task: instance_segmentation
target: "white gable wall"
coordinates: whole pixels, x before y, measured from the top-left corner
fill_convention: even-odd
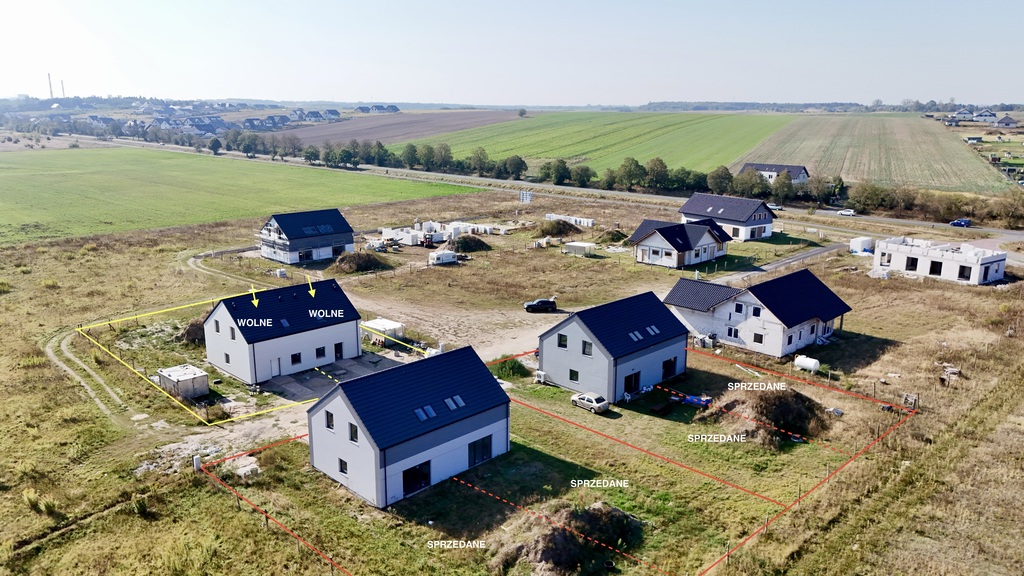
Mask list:
[[[379,507],[384,507],[383,475],[380,471],[379,453],[345,398],[339,394],[315,411],[307,413],[311,465],[373,505]],[[349,438],[349,423],[355,423],[359,429],[358,442],[351,442]],[[329,410],[333,414],[334,428],[329,430],[326,425],[326,414]],[[348,473],[343,475],[340,471],[339,458],[348,464]]]
[[[681,267],[679,253],[663,237],[658,234],[651,234],[633,248],[637,262],[673,268]]]
[[[622,398],[625,391],[625,378],[629,375],[640,372],[640,388],[645,388],[653,386],[671,377],[685,372],[687,337],[684,335],[647,349],[642,350],[621,359],[616,363],[615,372],[614,394],[607,397],[611,401],[616,401]],[[674,372],[663,379],[663,362],[672,358],[676,359]],[[647,335],[641,330],[642,335]]]
[[[771,218],[751,224],[737,224],[736,222],[720,220],[714,220],[718,225],[722,227],[724,231],[730,235],[734,241],[740,241],[755,240],[771,236],[773,232]],[[684,214],[681,220],[684,223],[694,222],[707,217],[700,218],[689,217]]]
[[[594,392],[604,395],[610,401],[614,400],[613,362],[589,333],[583,329],[577,317],[573,317],[559,329],[541,338],[539,345],[540,359],[540,370],[547,374],[547,381],[577,392]],[[585,340],[593,343],[592,356],[582,355],[582,342]],[[558,333],[567,335],[567,347],[563,349],[557,347]],[[579,382],[573,382],[569,380],[570,370],[579,371]]]
[[[219,303],[204,323],[204,330],[207,361],[221,371],[238,379],[247,384],[256,383],[254,366],[252,362],[252,350],[242,335],[224,304]],[[231,333],[234,329],[235,338],[231,340]],[[219,333],[216,329],[219,322]]]

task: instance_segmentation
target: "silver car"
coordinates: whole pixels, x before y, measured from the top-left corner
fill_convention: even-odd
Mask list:
[[[573,405],[590,411],[593,413],[600,413],[609,410],[609,402],[599,394],[591,392],[573,394],[571,401]]]

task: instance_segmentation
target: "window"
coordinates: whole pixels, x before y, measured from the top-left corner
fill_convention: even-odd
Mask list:
[[[918,267],[918,258],[914,257],[906,257],[905,270],[908,271],[917,271]]]
[[[727,337],[735,339],[739,339],[739,332],[737,328],[733,327],[727,327]]]
[[[473,442],[468,445],[468,463],[470,467],[474,466],[492,458],[492,436],[489,435],[485,437]]]
[[[699,257],[700,255],[700,250],[699,248],[694,250],[693,255],[695,257]]]
[[[326,348],[324,347],[318,347],[315,351],[315,357],[318,359],[327,357],[326,356]]]
[[[930,265],[929,274],[935,276],[941,276],[942,272],[942,261],[931,261]]]
[[[349,431],[350,441],[354,442],[358,442],[358,427],[354,423],[350,423],[349,427]]]
[[[330,411],[325,411],[325,425],[327,429],[334,430],[334,414]]]
[[[756,306],[752,306],[752,316],[755,317],[760,317],[761,315],[761,307]]]
[[[296,365],[301,363],[301,353],[293,353],[291,356],[291,363],[292,365]]]
[[[226,353],[224,355],[224,360],[226,364],[230,364],[230,354]]]
[[[753,339],[754,343],[759,344],[763,344],[764,340],[764,335],[760,333],[754,333],[753,335]]]
[[[637,393],[640,388],[640,371],[624,376],[624,391],[627,393]]]
[[[958,279],[968,281],[970,280],[973,269],[971,266],[967,266],[961,265],[958,272]]]
[[[572,382],[579,382],[579,373],[577,370],[571,369],[569,371],[569,380]]]
[[[793,336],[794,335],[790,334],[787,339],[787,345],[792,345],[793,341]]]
[[[339,461],[339,472],[344,475],[348,475],[348,466],[346,461],[344,460],[339,458],[338,463]]]
[[[559,333],[557,336],[557,346],[563,349],[567,349],[567,335]]]
[[[236,340],[236,331],[234,327],[232,327],[234,326],[230,327],[230,339],[232,340]]]
[[[664,257],[667,258],[672,258],[673,256],[673,252],[669,250],[665,250],[664,253]]]
[[[813,335],[816,333],[816,325],[814,324],[813,323],[810,327],[810,334]]]
[[[214,323],[215,332],[218,333],[220,333],[220,324],[219,320],[215,320]]]
[[[736,303],[734,309],[736,313],[743,313],[743,304],[741,303]]]
[[[651,251],[651,257],[654,258],[660,258],[662,254],[662,253],[661,249],[656,248],[652,248]]]
[[[582,343],[582,354],[586,356],[593,356],[592,352],[593,344],[590,342],[584,340]]]

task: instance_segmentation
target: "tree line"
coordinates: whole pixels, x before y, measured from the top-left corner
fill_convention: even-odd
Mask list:
[[[854,185],[849,191],[845,205],[861,213],[882,212],[891,214],[897,217],[914,217],[939,222],[945,222],[964,217],[980,221],[1003,220],[1010,228],[1016,228],[1024,224],[1024,189],[1016,187],[1000,196],[993,198],[950,193],[940,193],[917,189],[908,185],[887,186],[871,182],[864,182]]]

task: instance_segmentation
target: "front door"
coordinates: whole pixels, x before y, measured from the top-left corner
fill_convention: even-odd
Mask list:
[[[403,471],[403,497],[407,497],[421,490],[430,486],[430,460]]]
[[[334,356],[335,360],[340,360],[344,358],[343,347],[343,342],[339,342],[334,345]]]
[[[271,364],[271,377],[281,376],[281,358],[275,358],[270,360]]]

